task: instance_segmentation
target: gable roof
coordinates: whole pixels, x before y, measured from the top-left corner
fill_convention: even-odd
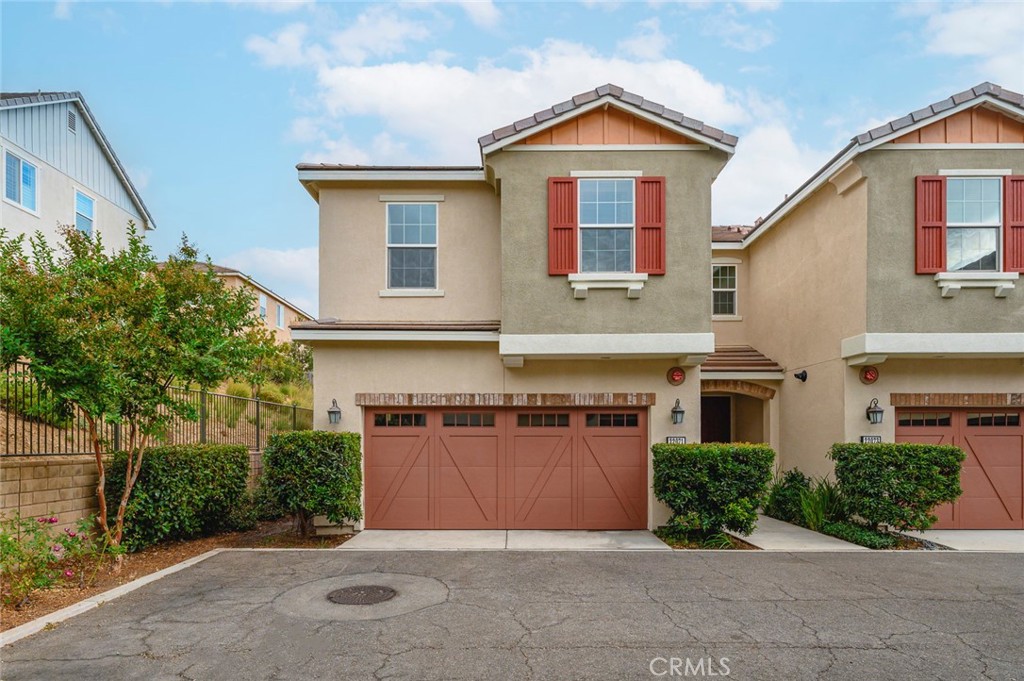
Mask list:
[[[312,315],[304,311],[284,297],[258,282],[248,275],[234,268],[222,266],[211,263],[197,262],[194,267],[198,270],[208,270],[220,277],[228,277],[233,276],[238,277],[251,285],[258,290],[280,302],[284,303],[305,317],[309,320],[315,319]]]
[[[144,221],[144,229],[155,229],[155,224],[149,211],[129,177],[126,169],[120,161],[85,101],[81,93],[77,91],[61,92],[49,92],[40,91],[33,93],[0,93],[0,108],[12,109],[33,106],[42,106],[56,103],[71,102],[76,104],[83,118],[97,139],[105,155],[112,166]]]
[[[1024,95],[1004,88],[990,82],[985,82],[853,137],[844,148],[817,171],[794,192],[790,194],[766,216],[755,223],[755,227],[744,241],[745,245],[753,242],[832,177],[846,167],[856,156],[920,128],[964,110],[983,104],[1020,120],[1024,120]]]
[[[570,99],[538,112],[531,116],[497,129],[477,140],[483,156],[498,150],[528,136],[601,105],[607,103],[731,154],[734,153],[738,138],[734,135],[727,133],[658,103],[646,99],[612,84],[607,84],[579,94]]]

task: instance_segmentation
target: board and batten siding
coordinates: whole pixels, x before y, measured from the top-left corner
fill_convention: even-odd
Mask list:
[[[6,146],[8,141],[55,168],[81,185],[84,189],[100,196],[131,215],[141,224],[143,218],[96,137],[86,122],[81,110],[72,102],[59,102],[50,104],[0,109],[0,135]],[[77,116],[76,133],[69,132],[67,122],[69,109]],[[41,168],[39,173],[46,173],[47,169]]]

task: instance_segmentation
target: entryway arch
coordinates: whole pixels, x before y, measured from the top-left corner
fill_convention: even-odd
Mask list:
[[[776,389],[749,381],[734,379],[701,379],[701,441],[706,442],[772,442],[772,407]]]

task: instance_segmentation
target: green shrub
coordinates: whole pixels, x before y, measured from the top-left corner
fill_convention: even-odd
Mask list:
[[[227,386],[225,392],[228,396],[243,398],[251,398],[252,394],[250,387],[242,383],[231,382]]]
[[[905,443],[835,443],[828,456],[835,462],[836,477],[847,500],[850,513],[863,519],[874,528],[884,524],[900,530],[912,529],[925,530],[938,519],[930,512],[939,504],[954,502],[961,495],[960,472],[964,452],[955,446]]]
[[[827,478],[822,478],[813,482],[811,489],[800,491],[800,504],[802,515],[803,525],[812,530],[819,531],[826,522],[842,522],[848,519],[847,505],[844,497],[838,485]]]
[[[801,493],[811,489],[811,479],[796,468],[777,473],[771,484],[763,510],[766,515],[787,522],[801,525],[804,523],[801,502]]]
[[[40,386],[28,372],[0,373],[0,404],[24,419],[62,428],[66,428],[72,425],[72,418],[67,404],[63,405]]]
[[[285,397],[278,389],[265,386],[260,388],[257,394],[258,398],[263,401],[280,404],[284,403]]]
[[[275,501],[286,512],[295,516],[298,529],[305,536],[312,530],[312,518],[316,515],[326,515],[331,522],[340,523],[347,519],[361,519],[361,460],[359,435],[352,433],[334,433],[319,431],[294,431],[272,435],[263,453],[263,475],[260,484],[266,488],[261,494]]]
[[[822,526],[820,531],[824,534],[872,549],[891,549],[897,545],[898,539],[893,535],[849,522],[825,522]]]
[[[756,511],[769,484],[775,454],[768,445],[755,444],[717,443],[676,445],[659,443],[652,446],[654,457],[654,489],[656,497],[672,510],[671,524],[683,531],[715,533],[725,528],[746,535],[752,532],[756,523]]]
[[[250,527],[254,519],[248,508],[251,504],[247,490],[247,478],[249,470],[249,452],[244,445],[184,445],[152,448],[146,451],[139,476],[126,510],[124,545],[131,552],[167,539],[183,539]],[[124,486],[126,454],[117,452],[107,470],[107,497],[109,513],[115,512]]]

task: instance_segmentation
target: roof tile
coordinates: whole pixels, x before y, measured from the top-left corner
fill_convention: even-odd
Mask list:
[[[535,113],[533,117],[537,123],[540,123],[555,117],[556,114],[550,109],[545,109]]]
[[[666,108],[662,105],[645,99],[641,105],[641,109],[647,111],[654,113],[661,116]]]
[[[571,110],[575,109],[575,105],[572,99],[559,103],[554,105],[551,109],[555,115],[560,115]]]
[[[698,131],[702,130],[704,126],[703,122],[686,116],[684,116],[680,122],[682,126],[693,130]]]
[[[894,131],[898,130],[911,125],[915,122],[911,115],[908,115],[890,122],[890,125]]]
[[[606,84],[596,88],[595,92],[600,96],[605,96],[610,94],[611,90],[611,84]]]
[[[624,91],[622,95],[618,98],[624,102],[636,106],[641,106],[644,100],[641,96],[628,92]]]
[[[954,105],[958,105],[962,103],[970,100],[976,97],[973,90],[968,90],[956,94],[951,97],[952,101]]]
[[[517,132],[530,127],[534,126],[537,122],[534,116],[531,116],[515,122],[512,126]]]
[[[922,120],[929,117],[933,115],[933,113],[930,107],[925,107],[909,114],[915,122]]]
[[[661,114],[664,118],[676,123],[681,123],[684,118],[684,114],[668,107],[664,107],[664,108]]]
[[[581,106],[588,103],[599,99],[599,95],[595,91],[591,90],[577,95],[572,98],[573,103],[577,106]]]

